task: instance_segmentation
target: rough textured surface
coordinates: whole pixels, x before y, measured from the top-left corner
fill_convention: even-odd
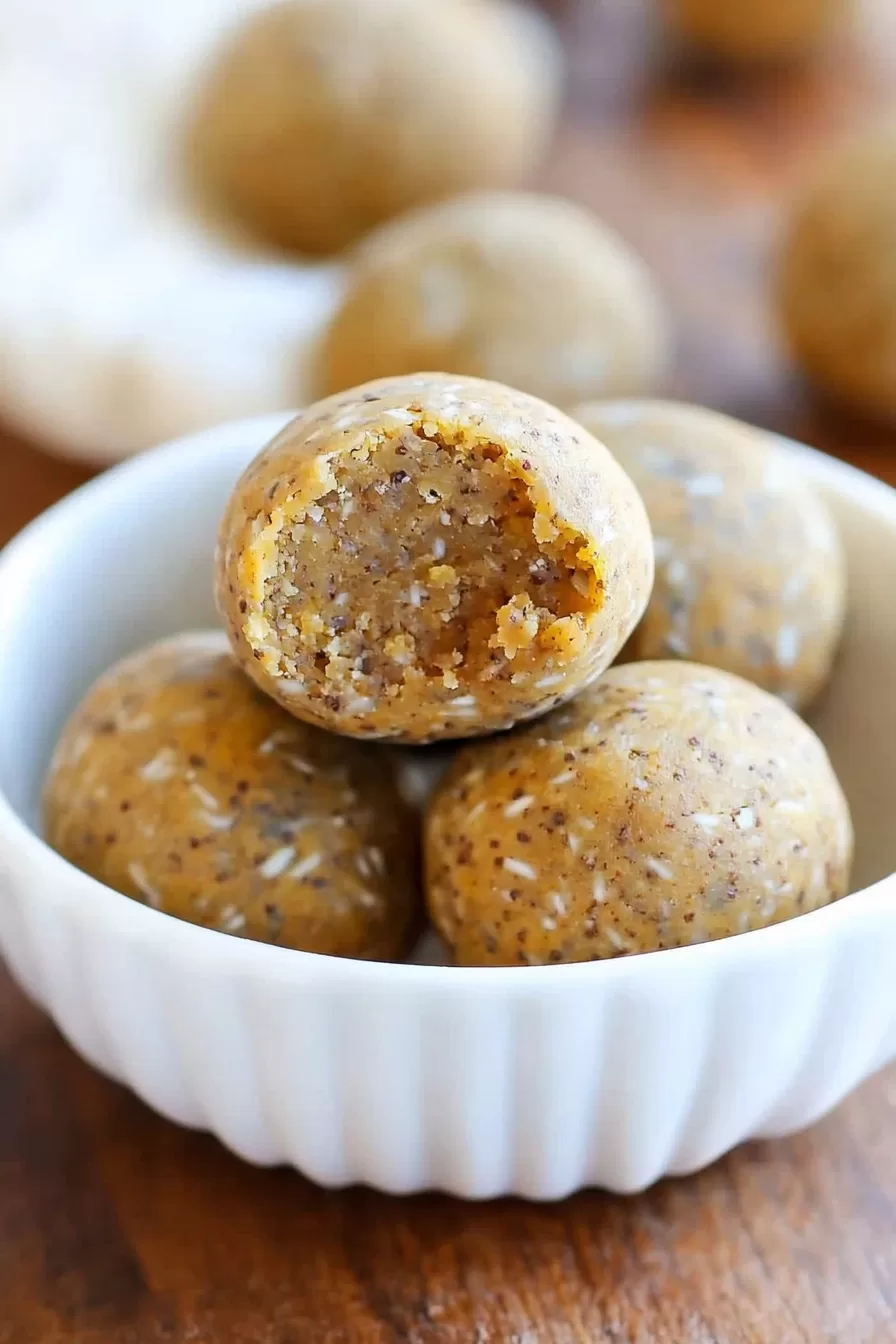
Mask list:
[[[301,725],[260,694],[236,667],[222,634],[199,631],[156,644],[115,666],[94,685],[65,728],[50,768],[44,797],[47,840],[71,862],[121,893],[182,919],[232,934],[314,952],[374,959],[400,958],[408,949],[418,924],[416,822],[399,800],[387,758]]]
[[[478,186],[511,185],[527,175],[541,156],[553,129],[558,93],[557,58],[550,32],[536,19],[505,0],[446,0],[434,4],[411,0],[282,0],[248,21],[221,53],[198,103],[188,138],[189,167],[201,188],[265,238],[302,253],[338,252],[384,219],[416,204]]]
[[[381,228],[361,245],[351,262],[344,298],[322,340],[317,382],[324,395],[372,378],[430,368],[495,379],[565,407],[588,397],[637,394],[655,390],[668,358],[666,318],[646,267],[621,239],[592,215],[565,199],[521,193],[475,193],[413,212]]]
[[[778,275],[778,300],[783,328],[795,355],[811,378],[821,387],[861,411],[896,422],[896,140],[896,117],[837,149],[823,164],[794,210],[785,234]]]
[[[828,509],[767,433],[702,408],[677,403],[646,401],[596,403],[576,409],[576,418],[609,447],[640,490],[655,534],[656,579],[649,607],[625,653],[636,659],[682,657],[731,671],[786,699],[795,709],[807,706],[826,683],[841,632],[845,612],[846,574],[841,544]]]
[[[740,679],[707,667],[678,662],[648,662],[613,668],[572,704],[528,730],[462,751],[430,804],[426,832],[427,899],[432,919],[461,964],[531,964],[588,960],[693,944],[766,926],[829,903],[847,893],[853,841],[848,807],[820,740],[785,705]]]
[[[550,1206],[503,1200],[474,1205],[443,1197],[398,1200],[358,1188],[334,1195],[280,1170],[261,1171],[235,1160],[214,1141],[169,1124],[78,1060],[55,1028],[0,972],[0,1052],[4,1081],[3,1131],[7,1157],[0,1210],[0,1289],[8,1344],[190,1344],[243,1344],[293,1335],[393,1344],[467,1344],[538,1338],[539,1344],[678,1341],[711,1344],[882,1344],[891,1337],[896,1300],[896,1261],[889,1252],[896,1230],[896,1070],[887,1070],[805,1135],[744,1146],[697,1177],[663,1183],[637,1199],[589,1192]],[[744,90],[671,81],[658,88],[644,79],[644,10],[629,0],[549,0],[564,22],[575,75],[569,114],[549,180],[602,211],[611,202],[614,222],[638,240],[674,299],[684,335],[675,391],[689,401],[720,404],[843,457],[896,485],[893,435],[845,420],[805,394],[769,345],[758,316],[767,216],[804,155],[842,115],[862,115],[892,91],[893,42],[844,53],[842,64]],[[9,434],[0,437],[2,539],[86,477],[83,467],[53,459]],[[882,25],[893,31],[893,0],[872,0]]]
[[[644,611],[653,578],[652,550],[646,516],[637,492],[610,454],[577,424],[544,403],[496,384],[433,373],[368,384],[308,408],[253,461],[234,491],[222,522],[218,551],[218,602],[238,658],[259,685],[299,718],[348,734],[418,741],[486,734],[542,712],[577,692],[612,661]]]
[[[672,28],[702,49],[725,59],[740,62],[764,61],[797,58],[813,52],[825,41],[853,7],[853,0],[662,0]]]

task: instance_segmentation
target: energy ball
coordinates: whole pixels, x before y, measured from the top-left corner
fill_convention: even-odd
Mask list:
[[[314,254],[338,252],[385,219],[421,203],[475,187],[512,185],[527,176],[543,155],[555,124],[560,88],[558,49],[547,24],[508,0],[284,0],[252,15],[224,48],[208,77],[187,132],[187,167],[206,200],[228,210],[257,234],[284,248]]]
[[[821,47],[853,7],[853,0],[664,0],[664,6],[673,30],[698,47],[718,58],[740,64],[763,63],[797,59],[811,54]]]
[[[156,644],[120,662],[95,683],[66,726],[53,757],[45,789],[45,832],[48,842],[70,862],[121,893],[188,922],[251,939],[306,951],[366,959],[398,959],[409,950],[418,929],[419,893],[416,869],[416,825],[381,757],[358,744],[332,738],[299,723],[262,696],[237,668],[222,633],[193,632]]]
[[[435,926],[461,965],[536,964],[590,960],[688,945],[760,928],[827,904],[847,893],[853,840],[848,807],[820,740],[784,703],[729,673],[682,662],[647,662],[614,667],[571,705],[524,731],[463,749],[430,806],[425,837],[428,906]]]
[[[654,390],[666,363],[668,346],[664,311],[645,266],[614,233],[581,207],[564,200],[538,194],[478,192],[419,210],[382,227],[359,247],[350,266],[344,297],[323,337],[318,361],[320,392],[327,395],[369,379],[430,368],[491,379],[514,386],[564,408],[590,397],[636,394]]]
[[[605,448],[561,412],[522,393],[481,380],[424,374],[372,383],[316,404],[300,415],[251,463],[229,501],[220,530],[217,560],[217,599],[238,660],[261,688],[301,720],[342,733],[414,743],[489,733],[543,712],[576,693],[611,662],[639,620],[649,596],[654,566],[649,526],[637,491]]]
[[[797,360],[816,384],[861,412],[896,423],[896,124],[896,119],[842,146],[822,168],[795,209],[787,227],[779,263],[778,300],[783,329]]]
[[[810,703],[828,679],[844,622],[846,587],[845,561],[838,534],[828,509],[770,434],[696,406],[648,400],[598,403],[578,408],[577,418],[609,447],[641,492],[654,534],[656,580],[649,607],[625,654],[636,659],[682,657],[737,673],[800,708]]]

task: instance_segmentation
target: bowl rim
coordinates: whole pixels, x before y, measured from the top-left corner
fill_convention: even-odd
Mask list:
[[[698,971],[696,960],[734,967],[761,954],[784,957],[807,940],[825,939],[863,914],[873,916],[896,911],[896,872],[824,907],[768,927],[695,945],[596,961],[532,966],[471,967],[367,961],[306,952],[233,936],[185,921],[127,898],[63,859],[18,813],[0,787],[0,853],[17,856],[1,865],[35,870],[47,898],[110,933],[153,948],[169,958],[188,957],[195,969],[217,967],[283,984],[320,982],[353,990],[392,988],[438,992],[450,986],[485,993],[594,987],[648,973],[653,978],[690,976]],[[0,550],[0,591],[28,587],[31,560],[47,538],[64,530],[67,524],[108,497],[139,493],[145,483],[165,477],[170,461],[219,452],[223,443],[244,439],[263,445],[298,412],[272,413],[229,422],[180,437],[115,465],[71,492],[31,521]],[[851,465],[779,434],[773,435],[791,457],[806,464],[814,480],[840,491],[896,529],[896,489]]]

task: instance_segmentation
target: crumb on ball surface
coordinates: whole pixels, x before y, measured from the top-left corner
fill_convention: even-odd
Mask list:
[[[846,570],[843,549],[829,509],[771,434],[697,406],[646,399],[595,403],[577,408],[575,417],[609,447],[641,492],[653,530],[657,578],[647,610],[624,655],[636,659],[680,657],[721,668],[756,683],[799,709],[809,705],[828,680],[844,622],[846,599]]]
[[[613,667],[571,704],[525,730],[462,749],[429,805],[425,840],[427,899],[431,919],[461,965],[503,965],[582,961],[684,946],[764,927],[826,904],[847,893],[853,841],[848,807],[820,740],[785,704],[741,679],[708,667],[679,662],[649,662]]]
[[[217,551],[218,599],[237,657],[262,688],[298,717],[344,733],[414,742],[487,733],[544,711],[576,691],[611,662],[644,610],[652,580],[652,551],[646,517],[636,490],[606,450],[563,414],[523,394],[482,381],[429,374],[374,383],[315,405],[293,422],[247,469],[225,512]]]
[[[297,722],[261,695],[238,669],[221,632],[192,632],[158,643],[120,662],[94,684],[63,730],[48,773],[43,801],[47,842],[72,863],[124,895],[192,923],[250,939],[308,951],[368,959],[398,959],[409,949],[419,924],[415,818],[401,800],[388,762],[359,744],[332,738]]]
[[[527,177],[542,156],[555,124],[561,82],[559,49],[548,25],[508,0],[282,0],[251,15],[224,45],[201,88],[186,135],[186,168],[205,204],[232,214],[257,235],[281,247],[313,255],[339,252],[385,219],[421,203],[480,186],[509,186]]]
[[[419,209],[386,224],[363,241],[351,258],[344,297],[321,341],[317,378],[321,396],[379,377],[409,373],[424,368],[486,378],[516,387],[564,408],[587,398],[654,392],[668,361],[668,323],[647,267],[619,237],[581,206],[552,196],[520,192],[475,192]]]

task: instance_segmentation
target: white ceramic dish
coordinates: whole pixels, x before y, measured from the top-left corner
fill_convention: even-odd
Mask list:
[[[123,898],[68,865],[39,839],[35,828],[41,780],[55,736],[68,712],[96,674],[125,651],[178,628],[213,622],[210,576],[213,535],[227,492],[244,464],[285,420],[279,415],[216,429],[133,460],[83,488],[26,529],[0,559],[3,618],[0,649],[0,943],[17,980],[49,1012],[77,1051],[173,1121],[212,1131],[235,1152],[256,1163],[290,1163],[325,1186],[362,1182],[396,1193],[437,1187],[465,1196],[560,1197],[585,1184],[632,1192],[665,1174],[696,1170],[746,1137],[784,1134],[812,1122],[896,1053],[896,832],[893,793],[896,770],[896,494],[859,473],[806,450],[792,449],[835,507],[849,553],[852,592],[849,628],[835,681],[816,718],[850,797],[858,832],[856,895],[776,928],[683,950],[586,965],[482,970],[344,962],[256,944],[190,926]]]

